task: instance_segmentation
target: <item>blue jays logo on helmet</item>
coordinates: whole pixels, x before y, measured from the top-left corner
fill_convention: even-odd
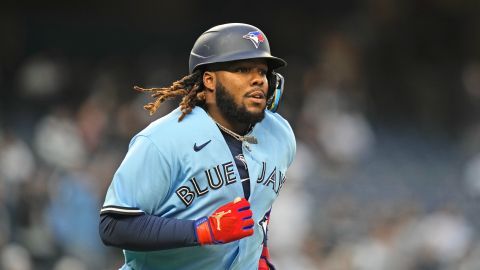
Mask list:
[[[265,40],[264,34],[259,31],[252,31],[242,37],[249,40],[251,40],[255,47],[258,48],[259,44],[259,43],[263,43]]]

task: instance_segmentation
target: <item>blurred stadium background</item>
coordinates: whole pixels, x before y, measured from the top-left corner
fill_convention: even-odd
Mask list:
[[[113,2],[71,2],[49,1],[2,4],[0,17],[0,270],[45,270],[119,269],[123,258],[120,250],[103,247],[98,236],[98,212],[113,173],[126,152],[129,139],[146,125],[175,107],[176,102],[167,102],[153,118],[141,107],[149,98],[132,90],[133,84],[148,87],[168,85],[188,73],[188,55],[195,40],[203,31],[222,22],[244,22],[258,26],[267,34],[274,54],[286,59],[290,66],[280,71],[286,78],[286,91],[280,111],[292,124],[298,140],[298,153],[287,182],[273,210],[269,243],[273,258],[279,269],[374,270],[480,270],[480,5],[479,1],[435,0],[295,1],[288,4],[275,3],[177,0],[171,1]]]

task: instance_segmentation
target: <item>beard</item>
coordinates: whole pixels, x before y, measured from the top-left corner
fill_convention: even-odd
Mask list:
[[[237,122],[254,125],[264,119],[265,114],[264,109],[256,113],[248,111],[244,105],[235,103],[234,97],[226,89],[221,82],[217,81],[216,88],[216,103],[222,115],[230,121]]]

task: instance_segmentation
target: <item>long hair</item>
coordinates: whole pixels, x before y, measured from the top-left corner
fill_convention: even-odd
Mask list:
[[[171,99],[177,96],[184,96],[179,104],[182,114],[178,119],[179,123],[188,113],[190,113],[197,104],[204,104],[205,100],[205,95],[203,81],[203,71],[199,69],[192,73],[175,82],[169,87],[155,88],[142,88],[134,85],[134,89],[141,92],[149,92],[154,93],[150,96],[157,99],[156,100],[145,105],[144,108],[150,112],[150,115],[153,115],[163,102],[168,99]]]

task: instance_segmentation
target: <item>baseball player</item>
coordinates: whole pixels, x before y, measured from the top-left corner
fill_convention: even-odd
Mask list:
[[[100,235],[106,245],[122,248],[124,252],[125,262],[121,269],[274,269],[270,261],[266,244],[267,226],[272,205],[284,185],[286,172],[294,157],[296,149],[294,134],[288,122],[276,112],[283,90],[283,77],[274,71],[287,63],[283,60],[271,55],[268,40],[261,30],[249,24],[232,23],[215,26],[204,33],[197,39],[190,54],[189,65],[189,74],[169,87],[146,89],[135,87],[139,91],[152,93],[155,101],[144,106],[153,114],[164,100],[178,96],[184,96],[178,108],[154,122],[132,138],[125,158],[114,175],[101,210]]]

